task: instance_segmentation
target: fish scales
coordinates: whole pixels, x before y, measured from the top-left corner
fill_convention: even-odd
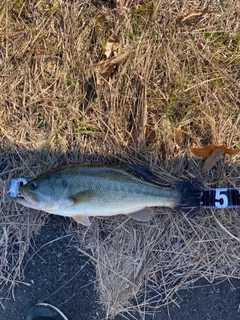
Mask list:
[[[169,198],[170,194],[172,196],[173,191],[169,188],[164,189],[157,185],[152,184],[138,178],[122,170],[111,168],[91,167],[91,169],[84,167],[80,168],[77,168],[75,176],[71,173],[72,170],[66,169],[66,171],[62,171],[60,176],[63,176],[70,187],[71,194],[92,189],[96,195],[90,199],[87,205],[82,204],[80,205],[85,214],[88,208],[88,214],[94,214],[96,210],[101,211],[101,215],[106,215],[119,214],[125,208],[137,207],[174,205],[174,201]],[[84,183],[79,184],[79,176]]]

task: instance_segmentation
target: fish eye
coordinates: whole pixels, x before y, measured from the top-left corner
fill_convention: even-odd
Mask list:
[[[37,184],[34,182],[33,182],[29,184],[29,189],[31,190],[35,190],[37,188]]]

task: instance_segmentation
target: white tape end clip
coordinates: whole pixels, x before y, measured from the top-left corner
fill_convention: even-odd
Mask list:
[[[15,198],[17,196],[19,187],[20,185],[24,185],[28,183],[28,182],[32,180],[32,178],[15,178],[17,179],[12,179],[10,184],[10,188],[9,192],[11,197]]]

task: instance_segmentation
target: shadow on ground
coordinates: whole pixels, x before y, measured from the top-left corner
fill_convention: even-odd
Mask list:
[[[0,294],[0,312],[1,320],[24,320],[27,312],[33,305],[39,302],[47,302],[59,307],[69,318],[69,320],[80,320],[84,319],[95,320],[101,320],[105,319],[104,312],[98,302],[98,297],[94,287],[95,275],[95,271],[94,267],[87,257],[80,253],[71,246],[72,235],[67,233],[63,226],[67,219],[58,216],[50,215],[48,220],[42,228],[40,233],[32,243],[32,247],[26,258],[25,279],[22,281],[27,284],[20,284],[14,289],[15,298],[15,302],[10,293],[6,299],[7,293],[7,288],[4,288]],[[197,288],[190,288],[185,290],[181,290],[177,299],[180,303],[179,306],[175,304],[169,305],[169,310],[166,308],[160,308],[154,316],[146,315],[145,319],[164,320],[194,320],[227,320],[240,319],[240,314],[238,311],[240,300],[240,280],[236,279],[230,283],[226,281],[218,284],[214,284],[210,285],[206,280],[201,280],[196,283]],[[114,320],[131,319],[130,315],[123,316],[118,314]],[[134,314],[135,319],[141,319],[139,315]]]

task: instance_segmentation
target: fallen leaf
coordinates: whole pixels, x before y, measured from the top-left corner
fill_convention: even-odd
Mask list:
[[[202,169],[202,173],[204,173],[212,168],[220,159],[224,153],[224,149],[222,148],[217,148],[209,155],[204,164]]]
[[[110,58],[112,55],[113,53],[116,57],[116,51],[119,46],[120,43],[119,38],[118,36],[114,35],[113,35],[109,37],[106,44],[105,49],[105,54],[107,58]]]
[[[201,148],[192,148],[190,149],[192,153],[196,156],[203,158],[207,158],[214,150],[221,148],[225,151],[224,152],[223,154],[227,154],[231,155],[238,154],[240,151],[239,149],[226,148],[224,145],[218,146],[216,146],[212,144],[211,144]]]
[[[184,145],[184,139],[182,131],[180,127],[176,128],[175,129],[175,139],[176,143],[179,147],[183,147]]]
[[[112,65],[116,65],[119,64],[129,55],[130,51],[131,50],[127,50],[127,51],[112,58],[107,61]]]
[[[107,81],[108,81],[110,77],[117,65],[119,65],[129,54],[130,50],[127,51],[115,57],[112,57],[112,58],[105,61],[100,61],[97,65],[96,69],[97,79],[97,83],[98,85],[102,85]]]
[[[149,145],[153,143],[156,139],[157,135],[155,130],[150,127],[152,126],[146,126],[145,132],[146,144]]]
[[[97,84],[99,85],[103,85],[110,77],[113,71],[115,66],[111,64],[110,65],[108,61],[100,61],[97,66],[96,72],[97,78]]]

